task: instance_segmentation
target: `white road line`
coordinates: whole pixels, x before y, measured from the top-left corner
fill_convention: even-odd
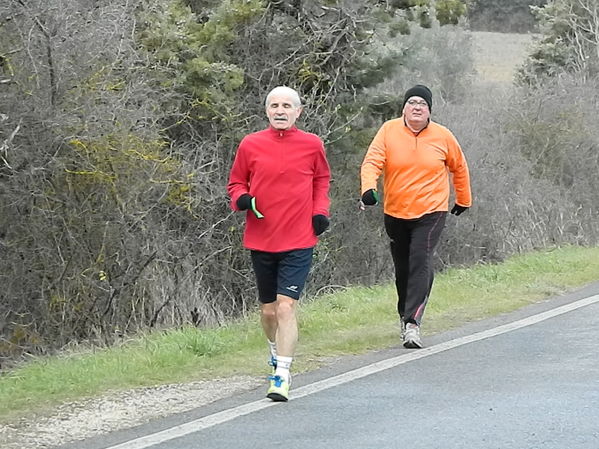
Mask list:
[[[395,367],[405,363],[455,348],[470,343],[482,340],[538,323],[543,321],[595,303],[599,301],[599,295],[594,295],[548,311],[507,324],[425,348],[378,362],[326,379],[292,390],[292,399],[297,399]],[[226,410],[174,427],[110,447],[105,449],[143,449],[177,438],[199,431],[278,404],[267,399],[263,399]]]

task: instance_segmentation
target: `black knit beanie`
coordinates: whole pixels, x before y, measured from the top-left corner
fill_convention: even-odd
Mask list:
[[[415,85],[406,91],[402,107],[402,111],[406,103],[411,97],[416,96],[420,97],[424,99],[428,105],[430,111],[432,111],[432,94],[431,90],[427,87],[423,85]]]

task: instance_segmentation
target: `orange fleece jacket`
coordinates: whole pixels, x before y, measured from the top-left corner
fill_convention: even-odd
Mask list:
[[[450,173],[456,197],[456,204],[470,208],[472,201],[468,167],[465,157],[455,136],[445,127],[432,121],[418,134],[413,133],[405,124],[403,116],[385,122],[379,130],[370,145],[361,166],[361,189],[362,193],[370,189],[377,189],[377,179],[383,174],[384,213],[397,218],[408,219],[418,218],[426,214],[438,211],[448,211],[450,190]]]

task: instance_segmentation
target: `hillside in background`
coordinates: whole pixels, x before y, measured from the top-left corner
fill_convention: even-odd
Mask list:
[[[477,31],[490,31],[506,33],[525,33],[534,31],[538,27],[531,7],[541,7],[547,4],[547,0],[470,0],[468,8],[468,16],[470,28]]]
[[[517,69],[524,61],[529,52],[534,36],[533,34],[503,33],[495,32],[478,31],[472,32],[473,44],[473,54],[475,67],[481,82],[485,83],[508,84],[512,82],[515,73]]]

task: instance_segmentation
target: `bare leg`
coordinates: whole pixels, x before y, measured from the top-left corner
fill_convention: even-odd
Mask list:
[[[272,302],[274,303],[261,304],[261,323],[265,334],[268,340],[272,342],[276,342],[277,324],[277,319],[276,310],[277,302]]]
[[[290,297],[278,294],[277,296],[276,307],[276,338],[277,356],[289,357],[293,357],[296,347],[298,339],[298,329],[296,313],[296,306],[298,301]]]

